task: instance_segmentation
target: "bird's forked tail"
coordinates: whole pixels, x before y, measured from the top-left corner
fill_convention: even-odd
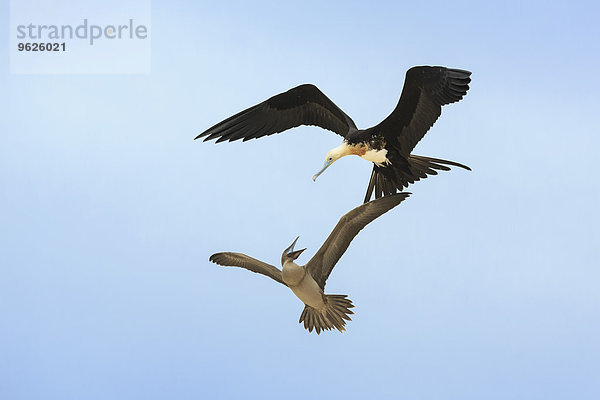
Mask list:
[[[415,182],[428,177],[428,175],[437,175],[437,170],[446,171],[451,170],[450,166],[458,167],[471,171],[470,167],[453,161],[421,156],[411,154],[408,159],[408,164],[400,167],[394,165],[381,167],[374,165],[364,201],[365,204],[370,201],[373,194],[376,199],[384,196],[391,195]]]
[[[346,322],[352,319],[348,316],[354,313],[349,309],[354,307],[350,299],[345,295],[325,295],[326,305],[321,311],[310,306],[306,305],[299,319],[299,323],[304,322],[304,326],[310,333],[314,329],[318,335],[322,331],[336,329],[341,332],[345,331]]]

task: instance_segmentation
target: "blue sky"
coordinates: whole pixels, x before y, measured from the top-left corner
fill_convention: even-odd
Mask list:
[[[600,144],[598,119],[600,83],[596,77],[600,58],[598,6],[595,2],[510,2],[483,4],[467,2],[303,2],[300,6],[275,2],[222,2],[218,5],[178,1],[151,5],[151,74],[140,75],[10,75],[6,56],[0,77],[0,268],[0,397],[8,399],[257,398],[359,398],[462,399],[597,399],[600,395],[599,180],[595,172]],[[361,232],[330,276],[326,292],[348,294],[357,307],[347,332],[310,335],[297,323],[303,305],[286,287],[240,269],[224,269],[208,262],[210,253],[236,250],[278,265],[281,252],[299,234],[299,245],[308,249],[299,261],[307,262],[343,214],[361,203],[372,166],[351,156],[337,162],[313,184],[311,176],[320,168],[327,151],[340,143],[339,137],[310,126],[248,143],[219,144],[193,142],[194,135],[233,113],[303,82],[315,83],[363,128],[376,124],[395,107],[408,67],[429,64],[473,70],[471,89],[463,101],[444,108],[442,116],[414,152],[470,165],[474,171],[452,170],[413,185],[409,199]],[[0,50],[8,54],[8,37],[2,38]]]

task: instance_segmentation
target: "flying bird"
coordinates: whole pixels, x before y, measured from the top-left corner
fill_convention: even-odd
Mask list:
[[[355,307],[346,295],[324,295],[325,284],[335,265],[345,252],[356,235],[369,223],[396,206],[411,194],[404,192],[377,199],[364,204],[350,211],[341,218],[322,246],[304,267],[294,262],[305,249],[294,250],[298,237],[293,242],[283,253],[281,257],[282,271],[274,266],[241,253],[226,252],[213,254],[209,260],[222,266],[232,266],[244,268],[256,273],[263,274],[288,287],[306,305],[299,320],[310,333],[314,329],[317,334],[326,330],[337,329],[342,333],[345,329],[346,321],[352,319],[348,316],[354,313],[349,309]]]
[[[438,170],[450,170],[450,165],[470,170],[468,166],[456,162],[410,154],[413,149],[440,116],[442,106],[459,101],[466,95],[471,80],[469,71],[438,66],[417,66],[407,70],[404,86],[397,106],[388,117],[378,124],[368,129],[358,129],[352,119],[313,84],[304,84],[274,96],[263,102],[238,113],[213,126],[197,136],[205,141],[216,139],[217,143],[225,141],[248,140],[278,133],[302,125],[315,125],[338,134],[344,138],[342,144],[328,152],[322,169],[313,176],[313,181],[334,162],[347,155],[357,155],[374,164],[364,201],[368,203],[374,192],[375,198],[392,194],[429,175],[436,175]]]

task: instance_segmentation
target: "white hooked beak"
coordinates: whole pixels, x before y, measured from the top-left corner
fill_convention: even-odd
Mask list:
[[[312,180],[315,181],[316,181],[317,177],[323,173],[333,162],[333,160],[332,158],[328,158],[325,162],[321,170],[312,176]]]

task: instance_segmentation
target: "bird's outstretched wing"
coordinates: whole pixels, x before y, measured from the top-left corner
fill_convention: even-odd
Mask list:
[[[347,115],[315,86],[311,84],[304,84],[272,97],[263,102],[238,113],[215,125],[199,135],[195,139],[205,137],[204,141],[217,139],[217,143],[224,141],[247,140],[277,133],[302,125],[315,125],[344,136],[351,130],[356,130],[356,126],[351,118]]]
[[[265,275],[284,285],[281,270],[269,264],[256,259],[241,253],[227,252],[212,254],[209,259],[212,262],[222,266],[232,266],[244,268],[253,272]]]
[[[471,71],[441,67],[419,66],[407,70],[404,86],[398,104],[392,113],[379,124],[369,130],[369,131],[382,133],[388,142],[393,144],[395,139],[400,152],[406,159],[416,145],[423,137],[441,114],[441,106],[459,101],[465,96],[469,88]]]
[[[322,289],[324,289],[326,281],[335,265],[347,249],[349,245],[356,235],[368,224],[400,203],[411,194],[407,192],[403,192],[377,199],[364,204],[352,210],[343,216],[337,224],[327,239],[317,252],[306,265],[312,276]]]

